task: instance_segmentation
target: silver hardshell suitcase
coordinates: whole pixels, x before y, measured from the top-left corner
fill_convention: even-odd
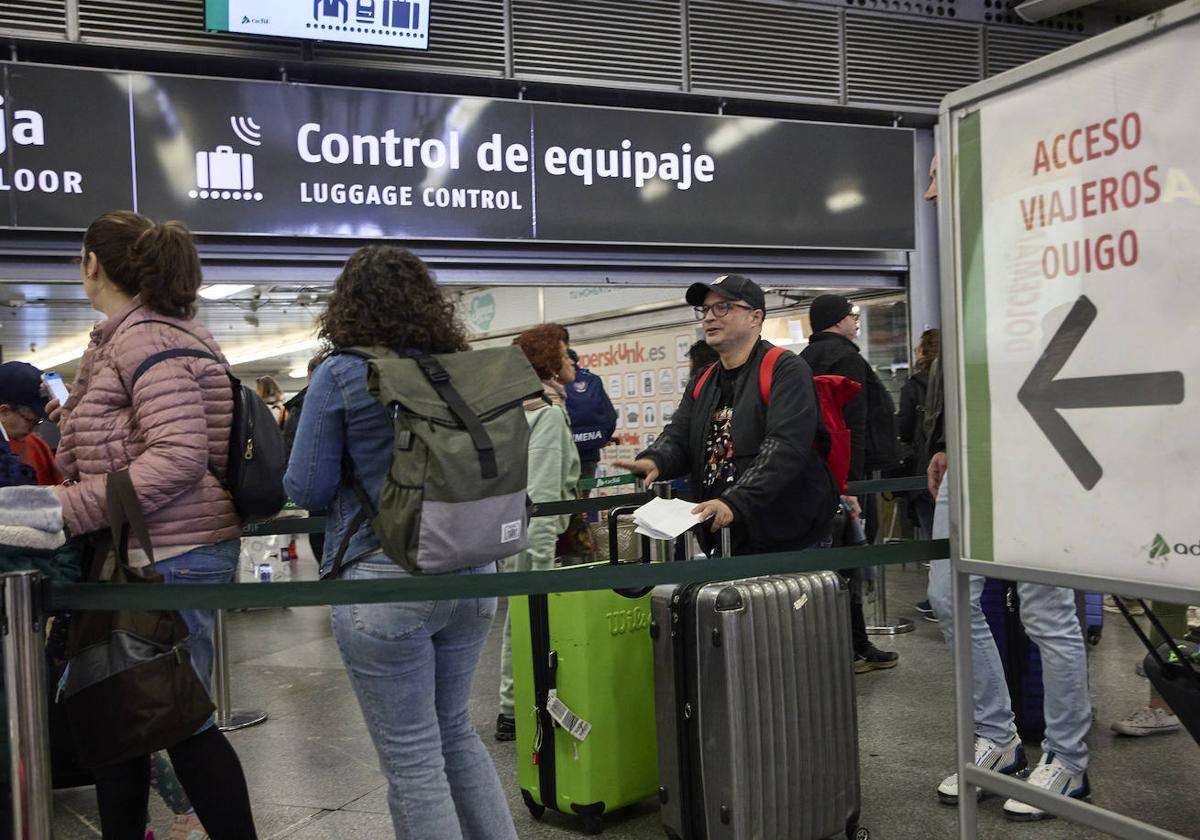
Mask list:
[[[654,639],[657,721],[663,822],[668,835],[686,840],[823,840],[843,833],[852,840],[864,840],[870,833],[859,827],[860,793],[856,706],[846,585],[835,572],[761,577],[725,583],[657,587],[652,594],[652,635]]]

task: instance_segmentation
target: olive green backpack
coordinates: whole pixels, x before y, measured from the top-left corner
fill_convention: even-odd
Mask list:
[[[362,506],[342,541],[329,576],[337,577],[351,536],[369,520],[387,556],[411,573],[440,574],[483,565],[519,553],[528,547],[527,467],[529,431],[523,403],[542,394],[542,385],[520,347],[506,347],[448,354],[401,357],[385,348],[349,348],[339,352],[368,360],[367,391],[388,410],[393,422],[394,440],[390,467],[381,490],[377,510],[346,458],[342,472]]]

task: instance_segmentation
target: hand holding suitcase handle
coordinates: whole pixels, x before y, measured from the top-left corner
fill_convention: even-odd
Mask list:
[[[639,507],[635,506],[623,506],[612,509],[609,513],[608,521],[609,543],[609,563],[616,566],[619,562],[619,547],[618,532],[619,518],[632,515]],[[635,599],[643,597],[651,591],[653,587],[643,587],[630,589],[613,589],[616,593],[624,597]],[[645,563],[650,563],[650,538],[642,534],[641,539],[642,554],[640,562]]]

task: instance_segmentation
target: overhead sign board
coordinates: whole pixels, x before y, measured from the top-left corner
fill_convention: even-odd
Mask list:
[[[206,29],[269,36],[377,45],[424,50],[428,45],[429,0],[205,0]]]
[[[1200,99],[1175,95],[1200,80],[1200,20],[1193,21],[955,108],[951,100],[948,118],[953,148],[958,313],[964,466],[963,555],[968,559],[1196,589],[1200,582],[1200,522],[1195,513],[1195,476],[1200,473],[1200,445],[1195,422],[1200,403],[1200,341],[1192,323],[1200,309],[1200,150],[1195,141]]]
[[[0,223],[13,227],[86,228],[97,207],[133,206],[154,218],[178,218],[200,233],[284,236],[450,239],[875,250],[913,249],[913,134],[911,130],[657,112],[150,74],[127,74],[3,64],[10,139],[0,174],[16,187],[0,194],[11,210]],[[79,172],[83,180],[72,193],[37,182],[41,167]],[[38,113],[48,130],[32,139],[20,125],[21,113]]]

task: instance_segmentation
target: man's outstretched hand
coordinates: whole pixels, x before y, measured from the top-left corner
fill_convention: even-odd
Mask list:
[[[632,473],[643,477],[646,484],[651,484],[658,478],[658,468],[656,464],[653,460],[646,458],[634,460],[628,459],[618,459],[613,462],[614,466],[628,470]]]

